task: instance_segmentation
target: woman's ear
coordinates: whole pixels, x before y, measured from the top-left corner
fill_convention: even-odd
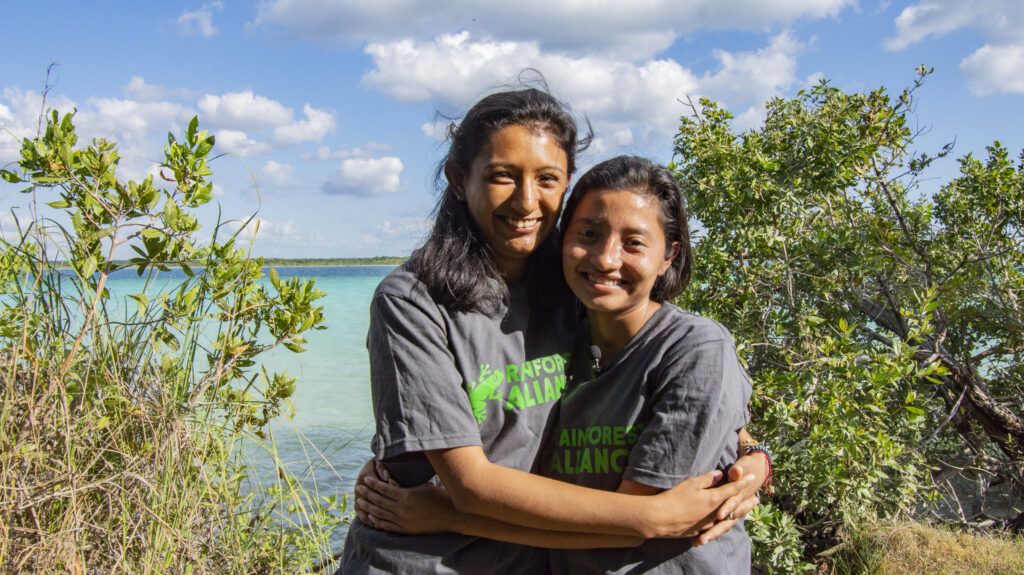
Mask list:
[[[449,160],[444,164],[444,174],[450,188],[458,200],[464,202],[466,202],[463,178],[460,171],[456,165]]]
[[[669,250],[667,250],[665,259],[661,267],[658,275],[660,276],[665,274],[671,266],[674,260],[679,257],[681,246],[680,242],[677,241],[672,243]]]

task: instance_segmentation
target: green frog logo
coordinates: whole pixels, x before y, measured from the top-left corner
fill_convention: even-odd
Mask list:
[[[479,377],[476,383],[469,389],[468,396],[476,421],[480,424],[486,420],[487,414],[487,400],[503,401],[502,386],[505,379],[504,371],[491,371],[489,364],[481,364]]]

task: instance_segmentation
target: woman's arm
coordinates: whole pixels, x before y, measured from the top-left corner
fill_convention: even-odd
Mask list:
[[[366,485],[357,487],[357,512],[363,522],[372,527],[394,532],[412,535],[441,532],[453,532],[531,546],[562,549],[574,549],[604,547],[634,547],[640,544],[644,539],[629,536],[545,530],[521,526],[488,517],[458,512],[444,489],[433,485],[425,485],[405,489],[392,482],[383,482],[369,476],[365,481]]]
[[[411,535],[440,532],[452,532],[538,547],[562,549],[635,547],[644,539],[629,536],[547,530],[521,526],[488,517],[458,512],[444,489],[433,485],[427,485],[411,488],[402,488],[392,481],[386,482],[368,475],[361,485],[356,487],[356,511],[362,521],[371,527]],[[629,481],[623,481],[618,492],[633,495],[654,495],[664,490]],[[756,505],[756,497],[738,506],[737,514],[745,514]],[[715,474],[707,474],[707,486],[711,485],[715,478]]]
[[[371,326],[368,342],[377,433],[374,450],[385,460],[410,452],[424,453],[433,469],[446,486],[457,510],[513,523],[552,530],[626,535],[646,538],[684,535],[714,512],[725,501],[745,488],[746,482],[731,483],[715,489],[705,489],[698,478],[691,478],[655,497],[639,497],[576,486],[490,463],[480,445],[479,426],[466,400],[462,379],[448,349],[447,325],[441,313],[428,299],[401,291],[397,275],[391,286],[377,294],[371,307]]]
[[[623,535],[646,538],[686,536],[703,523],[710,523],[717,508],[728,499],[742,492],[755,479],[752,475],[716,488],[712,486],[719,475],[707,474],[686,479],[677,486],[650,497],[586,488],[490,463],[480,447],[472,446],[426,452],[427,456],[448,492],[456,509],[462,512],[494,518],[518,525],[540,527],[551,530]]]

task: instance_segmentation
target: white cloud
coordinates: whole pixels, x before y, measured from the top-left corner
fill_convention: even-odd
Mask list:
[[[163,159],[162,144],[168,131],[179,136],[197,111],[188,104],[193,97],[187,90],[171,89],[147,83],[143,77],[135,76],[124,86],[125,98],[89,98],[82,104],[52,93],[48,96],[47,107],[66,113],[77,109],[75,121],[80,143],[85,144],[97,136],[117,141],[121,158],[122,177],[137,179],[155,172],[154,166]],[[321,139],[334,128],[335,120],[332,112],[305,104],[303,118],[297,120],[292,109],[278,102],[247,91],[205,96],[199,99],[200,124],[203,129],[212,127],[217,140],[217,150],[245,157],[270,153],[277,147]],[[0,165],[15,161],[20,157],[21,139],[36,135],[42,97],[38,92],[9,87],[0,92]]]
[[[90,98],[83,104],[58,95],[49,94],[46,108],[65,114],[77,109],[74,121],[81,146],[100,136],[117,142],[122,159],[120,165],[122,176],[130,178],[140,178],[151,172],[154,165],[162,158],[161,137],[169,131],[179,133],[195,112],[175,102],[108,98]],[[4,89],[0,101],[0,164],[17,160],[20,156],[21,139],[36,136],[42,96],[37,92],[10,87]]]
[[[603,130],[599,130],[592,141],[588,151],[588,156],[593,158],[602,159],[630,148],[636,144],[636,139],[632,130],[628,127],[623,127],[613,131]],[[578,168],[578,172],[581,173],[593,166],[589,164],[585,165],[581,164]]]
[[[222,151],[243,157],[264,154],[270,151],[271,147],[266,143],[251,139],[246,132],[235,130],[224,129],[216,132],[215,137],[216,144]]]
[[[753,129],[759,128],[762,124],[766,116],[766,111],[763,105],[750,106],[746,111],[737,113],[733,121],[733,126],[735,130],[742,132]]]
[[[216,1],[210,3],[204,4],[200,9],[192,11],[184,11],[177,19],[177,24],[180,31],[186,34],[198,34],[206,38],[210,38],[217,34],[218,30],[213,21],[213,11],[223,9],[223,2]]]
[[[403,164],[399,158],[391,156],[385,156],[376,158],[350,158],[342,160],[338,171],[328,180],[322,184],[321,189],[324,193],[332,195],[350,195],[364,197],[380,196],[397,192],[400,184],[400,176],[403,169]]]
[[[467,31],[457,34],[443,35],[430,42],[421,43],[410,40],[370,44],[365,50],[376,66],[364,76],[363,82],[401,101],[421,101],[433,99],[461,104],[469,97],[487,87],[515,75],[517,71],[541,58],[540,48],[536,43],[500,42],[491,40],[473,41]]]
[[[450,121],[442,119],[435,119],[435,121],[424,123],[421,126],[421,130],[424,135],[439,142],[445,141],[449,134],[449,130],[451,125]]]
[[[573,2],[530,0],[504,4],[471,0],[384,0],[372,3],[349,0],[269,0],[262,4],[250,28],[281,30],[294,37],[362,44],[374,67],[363,76],[363,83],[401,102],[429,102],[445,111],[461,113],[483,94],[501,89],[528,67],[539,69],[555,95],[571,104],[576,112],[585,113],[598,129],[593,150],[627,149],[640,153],[666,149],[686,108],[680,101],[703,94],[745,108],[784,91],[797,82],[797,57],[804,45],[790,33],[779,33],[761,50],[738,53],[716,51],[717,69],[709,73],[696,73],[676,60],[658,55],[683,35],[707,29],[769,31],[803,20],[835,17],[855,0],[779,0],[771,3],[757,0],[649,0],[627,3],[616,0],[581,0]],[[443,140],[446,122],[423,123],[420,130],[431,139]]]
[[[272,99],[257,95],[250,91],[244,91],[215,95],[205,95],[198,102],[199,109],[206,115],[203,119],[223,128],[238,130],[254,130],[279,127],[292,123],[294,114],[291,109]]]
[[[273,186],[284,186],[294,182],[294,177],[295,171],[293,167],[287,164],[280,163],[274,160],[269,160],[261,167],[260,172],[266,182]]]
[[[154,133],[173,131],[178,133],[192,116],[193,112],[180,104],[163,101],[149,102],[111,98],[89,99],[90,106],[78,113],[78,120],[90,131],[117,139],[121,146],[137,146],[141,148],[147,148]]]
[[[22,139],[34,137],[39,126],[42,100],[42,94],[29,90],[24,90],[14,87],[3,88],[0,104],[0,166],[19,159]],[[78,106],[74,101],[58,96],[50,95],[48,99],[48,107],[64,113],[70,112]]]
[[[305,142],[319,141],[335,128],[335,117],[330,111],[314,108],[306,103],[303,111],[305,116],[304,120],[274,128],[274,140],[283,144],[292,144]]]
[[[513,3],[497,3],[480,0],[387,0],[373,3],[357,0],[273,0],[262,4],[250,27],[280,28],[293,37],[329,40],[353,43],[393,41],[404,38],[422,41],[456,30],[465,30],[477,35],[512,41],[534,41],[545,48],[582,53],[611,53],[636,57],[650,57],[669,46],[681,35],[702,29],[743,30],[759,31],[800,20],[837,16],[845,7],[855,4],[854,0],[779,0],[772,2],[756,0],[647,0],[635,2],[616,0],[589,0],[569,2],[552,2],[548,0],[523,0]]]
[[[1024,93],[1024,43],[1020,40],[1024,28],[1024,3],[1019,0],[975,0],[968,2],[949,0],[923,0],[903,9],[895,21],[896,34],[886,40],[885,47],[891,50],[901,50],[932,37],[941,37],[961,29],[976,30],[990,41],[960,61],[960,69],[967,79],[970,91],[978,97],[996,93]]]
[[[408,101],[434,100],[464,110],[477,96],[510,77],[526,66],[537,68],[544,74],[554,93],[572,103],[574,108],[595,118],[618,120],[639,117],[646,119],[664,118],[667,108],[677,115],[675,99],[693,92],[697,86],[697,77],[673,60],[651,60],[638,64],[625,60],[595,56],[575,57],[559,53],[544,53],[535,42],[501,42],[490,40],[473,40],[468,33],[442,36],[429,43],[416,43],[408,40],[385,44],[372,44],[366,48],[376,67],[364,76],[365,83],[399,100]]]
[[[987,95],[998,92],[1024,94],[1024,44],[1016,45],[993,46],[986,44],[964,59],[960,64],[960,68],[967,77],[969,86],[972,93],[979,96]]]
[[[706,74],[701,80],[701,90],[734,104],[742,102],[759,102],[782,91],[792,85],[796,79],[796,56],[804,46],[789,33],[781,33],[773,38],[768,46],[755,52],[732,53],[717,49],[713,54],[720,64],[720,69],[712,74]]]
[[[976,29],[998,42],[1017,42],[1024,27],[1024,4],[1018,0],[973,0],[969,2],[963,2],[959,0],[923,0],[903,9],[895,21],[896,35],[886,40],[885,45],[889,50],[900,50],[931,37],[940,37],[962,28]]]
[[[15,161],[20,157],[21,142],[23,138],[30,137],[36,134],[36,124],[28,120],[39,113],[39,104],[36,102],[34,114],[18,108],[20,99],[13,89],[4,89],[3,95],[9,106],[0,101],[0,165]]]
[[[396,220],[388,220],[378,225],[376,231],[379,237],[389,240],[404,240],[406,244],[418,244],[427,236],[432,224],[432,220],[428,218],[401,218]]]
[[[128,93],[127,94],[137,100],[142,100],[146,101],[159,100],[164,94],[166,90],[163,86],[155,85],[146,83],[143,77],[139,76],[133,76],[124,90]]]
[[[26,224],[22,221],[20,226],[14,215],[9,211],[5,210],[0,212],[0,236],[5,241],[10,242],[18,240],[20,237],[19,229],[24,230]],[[18,219],[24,219],[24,215],[23,217]]]
[[[365,232],[360,235],[360,245],[364,247],[372,247],[390,254],[407,254],[416,246],[421,244],[428,234],[432,223],[432,219],[419,217],[402,217],[394,220],[387,220],[379,224],[371,231]]]
[[[128,99],[147,102],[181,100],[193,100],[198,96],[195,92],[189,89],[176,88],[172,89],[162,85],[148,83],[142,76],[133,76],[124,88],[124,92]]]
[[[235,230],[240,230],[239,236],[243,241],[252,242],[258,252],[274,255],[281,255],[287,253],[295,253],[294,248],[310,249],[324,246],[325,242],[323,237],[315,233],[308,233],[303,231],[304,227],[292,220],[280,221],[272,221],[256,217],[249,220],[237,220],[231,223]]]
[[[598,129],[595,152],[625,146],[636,146],[663,149],[674,133],[680,116],[688,111],[682,103],[686,98],[705,95],[724,100],[727,105],[760,103],[767,97],[780,93],[796,82],[796,57],[803,45],[787,32],[776,35],[764,49],[747,53],[715,52],[720,66],[715,72],[699,76],[672,59],[651,59],[636,61],[609,56],[574,56],[563,53],[544,52],[537,43],[473,39],[469,33],[442,36],[431,42],[399,41],[386,44],[371,44],[366,49],[376,66],[364,76],[363,82],[398,100],[411,101],[429,100],[462,111],[482,93],[527,66],[541,70],[555,95],[571,103],[575,111],[586,114]],[[438,129],[436,125],[424,130],[428,135]]]
[[[328,110],[316,108],[307,103],[303,108],[304,119],[296,120],[293,109],[269,98],[255,94],[251,90],[218,95],[206,94],[198,102],[199,109],[205,114],[203,118],[216,126],[235,131],[257,132],[261,130],[272,130],[266,137],[276,144],[284,146],[307,142],[319,141],[334,129],[336,123],[334,113]]]
[[[334,150],[327,146],[320,146],[315,154],[307,154],[302,157],[306,160],[325,160],[355,158],[369,158],[384,152],[388,152],[392,150],[392,146],[382,143],[374,141],[370,141],[361,146],[345,149]]]

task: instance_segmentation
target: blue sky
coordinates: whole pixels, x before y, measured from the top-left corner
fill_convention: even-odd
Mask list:
[[[874,0],[630,0],[523,0],[501,3],[466,0],[318,0],[268,0],[260,3],[222,2],[12,2],[5,7],[6,30],[0,45],[7,56],[0,84],[0,165],[16,159],[19,138],[34,134],[47,65],[57,62],[49,104],[65,111],[76,107],[82,135],[112,137],[121,142],[125,177],[139,178],[152,171],[168,131],[180,133],[193,114],[217,136],[218,151],[229,153],[214,164],[217,201],[226,219],[258,215],[255,253],[268,256],[317,257],[405,255],[420,242],[434,201],[433,168],[442,151],[436,112],[456,117],[481,95],[511,81],[525,66],[540,69],[554,93],[592,121],[597,140],[582,160],[583,168],[616,153],[637,153],[668,162],[679,117],[687,112],[679,100],[704,95],[718,100],[735,113],[740,129],[758,126],[766,98],[791,95],[824,76],[845,90],[866,90],[885,85],[894,92],[911,83],[920,63],[937,69],[921,91],[915,122],[927,131],[918,142],[924,152],[956,139],[955,156],[981,153],[996,138],[1018,154],[1024,143],[1024,1],[1007,0],[889,2]],[[10,227],[12,207],[22,213],[27,199],[8,187],[0,197],[0,226]],[[924,191],[957,173],[951,158],[938,166]],[[200,213],[208,228],[215,220],[215,206]]]

